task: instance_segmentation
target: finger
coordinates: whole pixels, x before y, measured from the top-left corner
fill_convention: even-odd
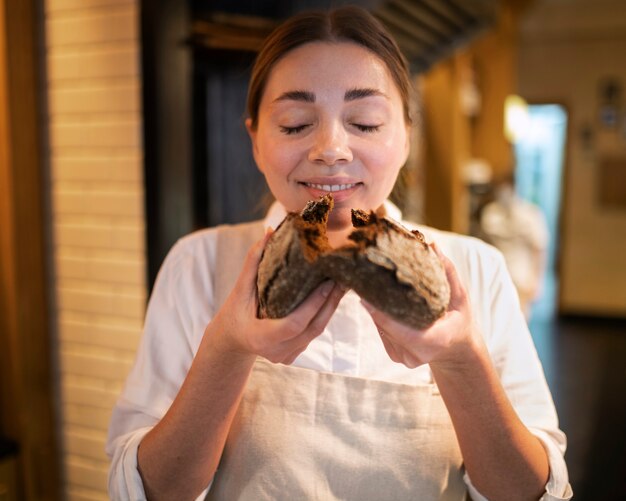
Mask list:
[[[259,265],[265,247],[272,233],[272,231],[268,229],[263,237],[256,242],[252,246],[248,251],[245,258],[243,266],[235,287],[243,287],[246,292],[248,298],[251,302],[256,303],[257,294],[256,285],[256,279]]]
[[[456,268],[450,259],[442,253],[438,246],[433,242],[431,245],[434,250],[443,264],[447,279],[450,285],[451,299],[449,309],[456,309],[466,296],[466,291],[458,275]]]
[[[299,348],[296,350],[292,352],[281,361],[282,364],[287,365],[291,365],[306,348],[306,346],[303,350],[303,348]]]
[[[368,302],[362,299],[361,298],[361,303],[368,312],[380,330],[391,336],[396,337],[399,335],[406,336],[414,332],[411,328],[394,319],[380,310],[376,308]]]
[[[271,320],[265,322],[273,322],[277,325],[271,329],[274,333],[274,342],[276,346],[272,360],[287,364],[291,363],[301,353],[307,348],[311,341],[320,335],[323,331],[344,294],[344,290],[336,284],[333,289],[320,309],[318,315],[315,316],[307,327],[293,335],[289,335],[285,338],[285,327],[280,325],[283,319]]]
[[[303,340],[306,343],[305,348],[315,337],[319,336],[327,325],[339,304],[345,293],[345,291],[341,286],[336,284],[320,309],[310,322],[302,336]]]
[[[392,343],[390,339],[381,331],[379,331],[380,338],[389,357],[392,361],[397,363],[401,363],[401,359],[395,347],[394,343]]]
[[[279,320],[284,323],[286,328],[290,330],[294,337],[304,332],[315,317],[320,311],[333,291],[335,286],[334,281],[327,280],[319,286],[291,313],[286,317]]]
[[[291,347],[303,351],[307,348],[311,341],[321,334],[330,320],[345,292],[339,285],[335,285],[323,304],[316,314],[311,320],[305,329],[292,338],[291,342]]]
[[[254,279],[256,276],[257,270],[265,247],[272,233],[272,231],[268,229],[263,237],[253,244],[247,253],[245,258],[241,276],[247,276],[243,274],[246,273],[248,277],[254,275]]]
[[[335,283],[330,293],[316,314],[309,323],[307,330],[312,329],[322,331],[332,316],[345,293],[345,290],[339,285]]]
[[[379,331],[380,336],[386,351],[392,361],[402,364],[411,369],[415,368],[424,363],[409,350],[406,349],[401,345],[397,343],[383,331]]]

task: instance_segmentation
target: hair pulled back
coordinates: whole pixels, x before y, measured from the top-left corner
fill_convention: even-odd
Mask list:
[[[344,6],[326,12],[322,11],[308,12],[298,14],[288,19],[274,30],[265,41],[254,64],[248,89],[247,110],[253,130],[257,128],[259,107],[270,74],[278,60],[295,48],[313,42],[350,42],[355,43],[369,50],[380,58],[386,66],[399,91],[403,104],[405,121],[408,125],[412,122],[410,114],[411,86],[407,62],[394,40],[380,22],[364,9],[356,6]]]

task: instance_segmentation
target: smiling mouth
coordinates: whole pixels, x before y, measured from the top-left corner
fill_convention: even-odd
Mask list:
[[[326,192],[331,192],[329,193],[336,192],[346,190],[353,188],[363,183],[336,184],[333,185],[329,184],[321,184],[302,182],[302,184],[308,187]]]

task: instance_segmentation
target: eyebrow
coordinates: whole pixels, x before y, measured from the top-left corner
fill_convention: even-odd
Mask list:
[[[387,97],[384,93],[376,89],[370,88],[356,88],[347,90],[344,96],[344,101],[353,101],[359,99],[375,96]]]
[[[276,102],[290,100],[309,103],[313,103],[316,101],[316,97],[313,92],[302,90],[294,90],[285,92],[273,101]],[[387,97],[384,93],[376,89],[370,88],[352,88],[354,89],[347,90],[344,95],[344,101],[347,102],[374,96],[378,96]]]
[[[280,95],[274,102],[289,100],[299,101],[309,103],[315,103],[315,94],[309,91],[299,90],[294,90],[292,91],[288,91]]]

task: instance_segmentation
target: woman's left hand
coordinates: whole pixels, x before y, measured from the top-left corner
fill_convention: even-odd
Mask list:
[[[484,345],[473,319],[469,298],[452,262],[442,254],[435,244],[431,244],[444,266],[451,291],[450,301],[447,312],[431,326],[422,330],[417,330],[401,323],[366,302],[362,301],[377,326],[381,339],[389,356],[394,362],[401,363],[412,369],[426,363],[453,368],[457,363],[462,363],[468,350],[475,350]]]
[[[549,465],[547,455],[541,443],[526,427],[513,408],[490,358],[485,342],[473,319],[469,298],[452,263],[433,245],[444,266],[451,289],[451,299],[447,312],[428,329],[414,330],[392,319],[378,310],[370,309],[370,313],[377,326],[386,350],[392,360],[412,368],[428,363],[453,424],[465,466],[475,488],[489,499],[512,499],[512,492],[520,499],[539,499],[549,478]]]

